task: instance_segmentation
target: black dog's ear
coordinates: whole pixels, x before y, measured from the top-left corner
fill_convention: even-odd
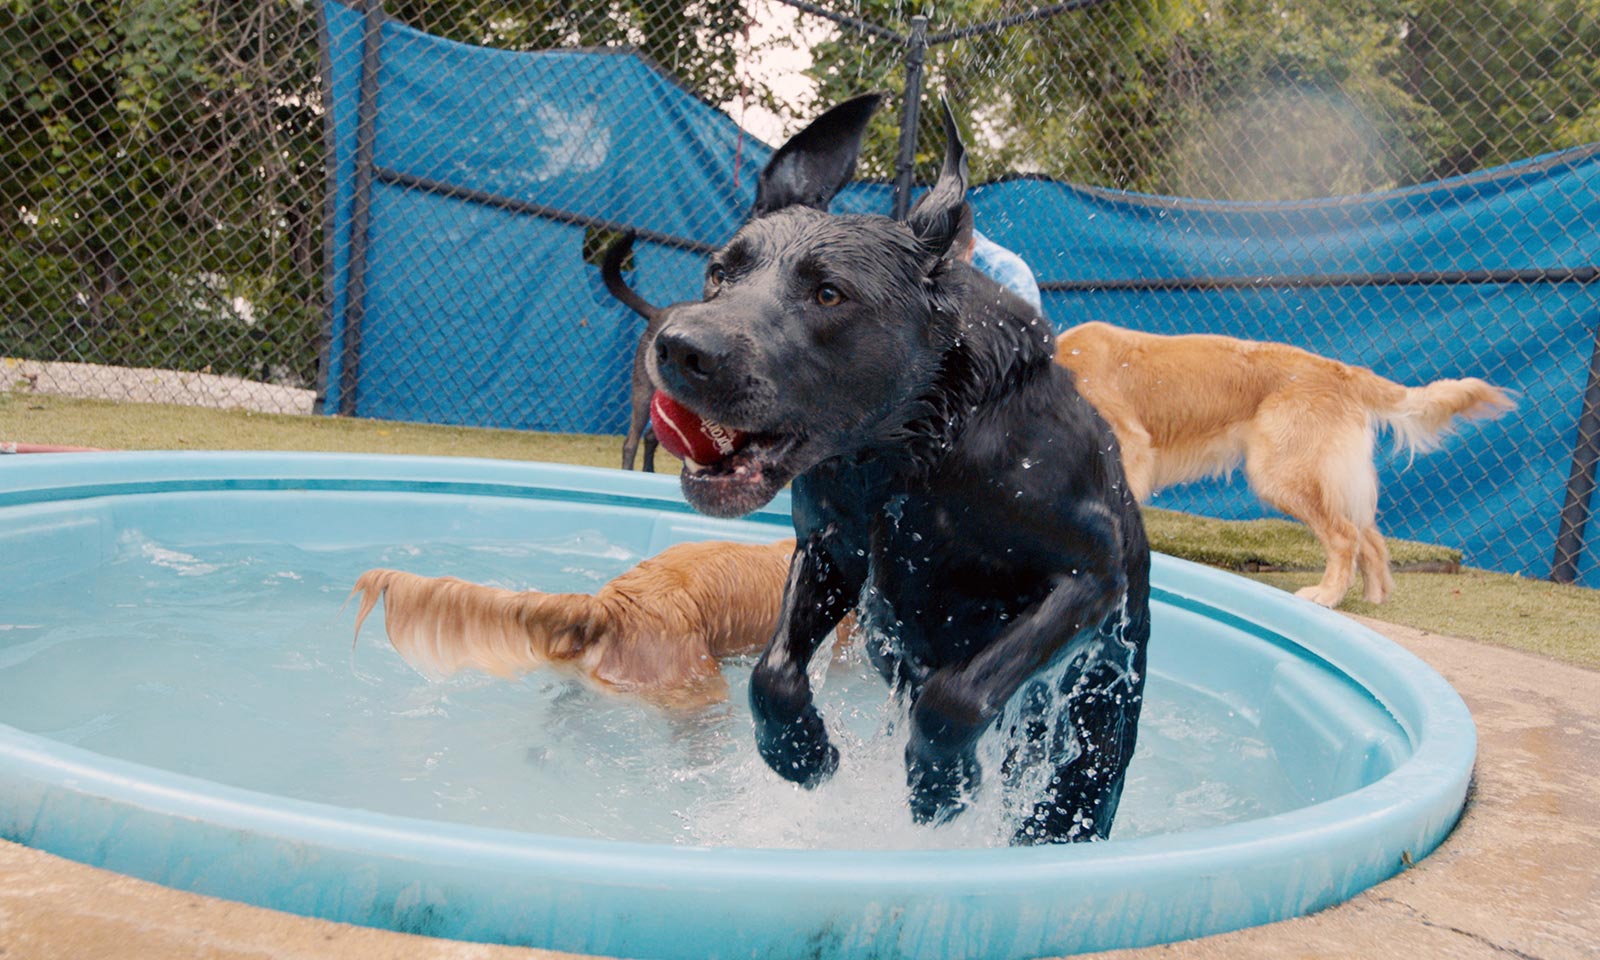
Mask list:
[[[853,176],[862,138],[869,120],[883,99],[880,93],[859,96],[831,108],[790,139],[777,150],[759,176],[755,200],[750,217],[754,219],[786,207],[798,205],[825,211],[834,196]]]
[[[917,201],[907,216],[907,223],[924,248],[933,256],[942,258],[949,252],[962,227],[963,217],[967,206],[965,198],[969,175],[964,144],[947,100],[941,100],[947,142],[946,155],[940,177],[933,187]]]

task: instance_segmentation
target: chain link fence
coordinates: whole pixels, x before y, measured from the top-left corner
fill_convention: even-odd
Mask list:
[[[626,229],[640,234],[625,276],[657,304],[693,295],[704,252],[735,230],[769,149],[828,104],[869,89],[890,91],[843,208],[891,213],[936,174],[943,143],[932,102],[947,96],[968,134],[979,228],[1034,267],[1057,327],[1093,318],[1157,332],[1209,332],[1294,343],[1406,382],[1474,374],[1521,392],[1522,408],[1504,422],[1471,429],[1413,465],[1385,458],[1383,528],[1464,547],[1472,564],[1600,585],[1584,529],[1600,430],[1594,357],[1600,184],[1588,146],[1600,138],[1600,3],[1595,0],[1314,0],[1079,0],[1058,5],[978,0],[922,7],[884,0],[601,0],[588,6],[540,0],[13,0],[0,7],[0,210],[0,387],[105,397],[615,434],[627,428],[629,367],[642,322],[605,293],[597,266],[605,246]],[[1172,491],[1156,503],[1232,517],[1260,510],[1238,484]],[[1101,243],[1107,223],[1127,237]]]
[[[323,140],[318,87],[315,8],[288,2],[21,2],[0,6],[0,187],[5,219],[0,245],[0,354],[13,360],[3,370],[10,383],[128,398],[197,403],[259,393],[269,408],[295,409],[292,392],[245,388],[238,381],[297,388],[314,386],[321,308]],[[112,377],[98,365],[151,368],[138,377]]]

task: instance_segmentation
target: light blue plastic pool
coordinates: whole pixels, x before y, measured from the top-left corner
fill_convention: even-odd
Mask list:
[[[171,886],[311,916],[433,935],[628,957],[1032,957],[1168,942],[1286,918],[1338,903],[1432,852],[1459,818],[1475,754],[1474,724],[1456,693],[1420,660],[1351,621],[1242,579],[1165,557],[1156,558],[1149,696],[1123,811],[1109,843],[1028,849],[987,846],[980,827],[913,829],[894,793],[872,794],[876,753],[883,687],[845,659],[826,669],[824,690],[849,747],[838,782],[808,794],[766,780],[749,741],[738,663],[729,671],[735,701],[702,717],[676,718],[545,675],[514,683],[467,678],[429,685],[403,667],[374,627],[353,650],[344,595],[360,570],[376,564],[544,589],[590,589],[641,557],[684,539],[772,540],[788,534],[787,500],[744,522],[711,521],[687,510],[672,478],[499,461],[280,454],[108,454],[0,459],[0,837]]]

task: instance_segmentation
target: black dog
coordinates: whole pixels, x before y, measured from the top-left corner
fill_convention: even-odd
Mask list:
[[[1013,843],[1076,841],[1108,836],[1135,741],[1149,629],[1149,553],[1139,511],[1123,480],[1115,438],[1053,358],[1051,329],[1029,306],[958,259],[951,248],[965,208],[965,152],[946,106],[947,155],[941,177],[901,224],[881,216],[829,216],[826,206],[853,172],[861,134],[880,98],[867,95],[831,109],[778,150],[760,176],[751,220],[708,263],[703,301],[666,307],[648,356],[656,386],[706,418],[750,433],[751,443],[719,465],[686,464],[681,486],[692,506],[714,516],[740,516],[765,504],[791,479],[797,540],[778,629],[753,672],[751,696],[759,752],[779,775],[809,787],[828,779],[839,761],[808,687],[807,664],[842,615],[859,604],[874,665],[911,704],[907,770],[914,819],[940,823],[964,810],[981,774],[975,754],[978,738],[1004,714],[1015,736],[1000,772],[1013,800],[1031,783],[1045,795],[1023,808]]]
[[[633,247],[635,233],[627,231],[606,249],[601,265],[601,274],[604,285],[615,298],[647,321],[635,353],[630,382],[630,427],[623,446],[622,460],[623,470],[632,470],[641,439],[644,447],[643,468],[644,472],[654,472],[654,460],[658,442],[650,422],[650,405],[655,390],[646,368],[646,350],[660,324],[661,311],[637,295],[626,283],[622,275],[622,266]]]

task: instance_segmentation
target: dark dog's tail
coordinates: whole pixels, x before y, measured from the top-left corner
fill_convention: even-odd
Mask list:
[[[637,234],[629,229],[606,249],[601,265],[602,280],[609,292],[618,300],[648,321],[655,320],[659,312],[657,308],[646,301],[627,285],[622,275],[622,265],[631,252]]]

